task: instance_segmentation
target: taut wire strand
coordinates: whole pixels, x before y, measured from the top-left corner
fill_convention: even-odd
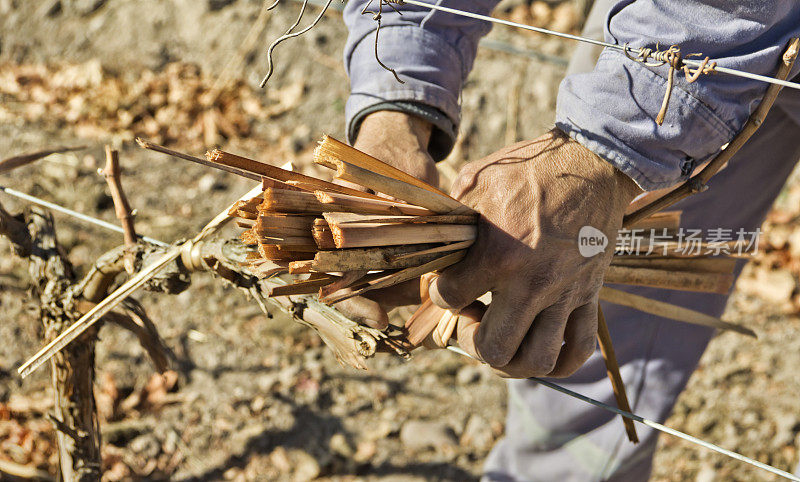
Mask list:
[[[604,403],[573,391],[551,382],[537,377],[528,378],[544,386],[603,409],[647,426],[661,432],[666,433],[711,450],[751,465],[792,481],[800,482],[800,478],[794,475],[740,454],[695,437],[632,413]],[[466,357],[473,358],[465,351],[455,346],[449,345],[447,349]]]
[[[123,228],[119,226],[70,209],[54,203],[21,192],[4,186],[0,186],[0,191],[23,200],[27,201],[70,216],[88,223],[113,231],[124,234]],[[146,242],[156,245],[164,247],[168,246],[168,244],[153,238],[137,234],[138,238]]]
[[[397,5],[407,4],[450,13],[457,15],[481,20],[545,34],[592,44],[626,52],[626,48],[631,52],[637,53],[644,48],[637,49],[571,34],[551,30],[475,13],[465,11],[415,0],[396,0]],[[791,88],[800,91],[800,83],[793,82],[716,65],[713,70],[718,72]],[[682,63],[690,67],[705,69],[708,62],[683,58]]]
[[[537,383],[603,409],[643,424],[654,429],[677,437],[749,464],[785,478],[791,480],[800,482],[800,478],[781,470],[754,460],[732,451],[720,447],[679,431],[649,420],[637,415],[603,403],[572,391],[543,379],[531,378]],[[4,187],[0,186],[0,191],[36,204],[52,209],[115,232],[123,232],[120,227],[47,201]],[[160,246],[170,246],[164,242],[150,237],[140,236],[144,241]],[[472,358],[468,354],[456,346],[448,346],[447,349],[464,356]]]

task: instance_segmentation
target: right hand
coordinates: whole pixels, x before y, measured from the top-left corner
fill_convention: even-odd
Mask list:
[[[427,121],[405,113],[392,111],[379,111],[365,116],[353,147],[434,186],[438,186],[439,178],[435,163],[427,149],[432,129],[432,125]],[[355,298],[336,304],[336,308],[356,321],[362,322],[375,328],[382,329],[388,325],[388,310],[398,306],[420,304],[419,280],[415,279],[389,288],[369,292],[363,297]],[[349,187],[360,188],[349,183]]]

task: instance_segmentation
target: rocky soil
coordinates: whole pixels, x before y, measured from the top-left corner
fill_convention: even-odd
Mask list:
[[[85,151],[55,156],[0,177],[0,183],[115,223],[113,207],[98,169],[105,142],[121,148],[124,181],[140,233],[168,241],[191,235],[221,208],[250,188],[248,181],[141,150],[130,142],[137,134],[198,155],[213,145],[268,161],[292,161],[301,170],[310,171],[311,149],[322,132],[342,138],[347,82],[340,58],[346,32],[337,12],[331,12],[316,29],[276,50],[277,72],[266,93],[256,87],[265,69],[265,46],[291,23],[300,4],[287,0],[265,15],[260,2],[249,0],[136,0],[0,0],[0,158],[57,145],[89,145]],[[363,373],[340,367],[316,335],[277,312],[267,320],[253,302],[206,275],[194,275],[191,289],[177,296],[138,294],[178,361],[168,376],[153,376],[153,369],[134,337],[111,326],[103,329],[98,347],[97,396],[103,422],[105,480],[475,480],[484,458],[503,431],[506,386],[486,369],[447,352],[419,352],[408,362],[380,354]],[[800,421],[796,408],[800,383],[794,371],[800,360],[797,278],[800,273],[800,178],[791,180],[765,227],[764,253],[746,270],[725,318],[752,326],[761,335],[757,342],[727,333],[714,339],[668,425],[787,470],[797,465]],[[551,126],[556,89],[573,45],[557,40],[495,28],[489,38],[549,55],[545,62],[482,47],[463,96],[462,140],[441,167],[446,186],[464,161],[477,159],[508,143],[537,136]],[[44,417],[50,405],[45,371],[21,382],[14,369],[40,345],[38,323],[29,297],[26,267],[0,242],[0,458],[56,473],[52,428]],[[764,473],[676,439],[662,437],[652,480],[773,480]],[[120,236],[56,215],[60,240],[78,270],[84,272],[98,255],[122,242]],[[558,7],[539,2],[506,2],[504,15],[569,31],[579,27],[578,3]],[[0,202],[14,212],[25,204],[3,195]]]

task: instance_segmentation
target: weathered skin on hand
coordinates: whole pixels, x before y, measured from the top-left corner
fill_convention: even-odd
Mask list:
[[[454,309],[466,307],[486,292],[492,291],[492,304],[484,311],[474,305],[461,314],[457,333],[460,346],[489,364],[505,376],[520,378],[535,376],[568,376],[583,364],[595,349],[598,291],[614,249],[589,258],[582,257],[578,249],[578,233],[581,227],[590,225],[605,233],[612,247],[626,206],[641,191],[632,180],[557,129],[537,139],[509,146],[486,158],[466,165],[455,182],[451,195],[482,213],[477,239],[464,260],[446,270],[431,284],[430,297],[440,307]]]

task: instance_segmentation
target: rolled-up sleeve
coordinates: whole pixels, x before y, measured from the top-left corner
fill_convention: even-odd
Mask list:
[[[740,131],[765,94],[767,84],[720,73],[702,76],[691,84],[681,74],[676,75],[670,103],[662,126],[655,122],[666,89],[668,66],[649,67],[631,60],[618,50],[605,49],[593,71],[566,77],[560,85],[557,104],[556,125],[585,146],[610,162],[647,190],[668,187],[688,178],[695,167],[713,156]],[[683,55],[696,52],[715,60],[717,65],[774,77],[782,53],[791,37],[800,36],[800,3],[794,0],[722,1],[627,0],[617,2],[611,9],[606,24],[606,41],[622,45],[628,43],[631,47],[680,45]]]
[[[367,0],[349,0],[343,15],[349,32],[344,54],[345,66],[350,79],[351,93],[346,105],[347,138],[352,142],[365,115],[376,110],[402,110],[416,114],[432,122],[436,128],[432,140],[432,153],[435,158],[441,158],[448,153],[454,142],[460,117],[459,98],[463,84],[472,67],[480,38],[490,30],[490,23],[405,4],[397,7],[398,11],[384,5],[378,41],[378,56],[385,65],[395,70],[404,83],[398,82],[392,73],[380,66],[376,59],[375,50],[377,23],[370,14],[361,15]],[[494,0],[438,0],[440,5],[488,15],[498,2]],[[376,0],[370,9],[378,8]]]

